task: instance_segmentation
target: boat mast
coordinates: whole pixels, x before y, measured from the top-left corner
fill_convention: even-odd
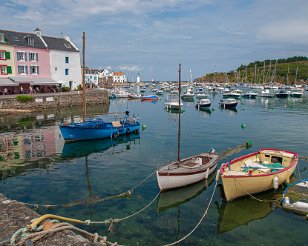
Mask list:
[[[297,80],[298,72],[298,66],[297,64],[295,76],[294,84],[296,84]]]
[[[287,77],[286,85],[287,84],[289,84],[289,72],[290,64],[288,64]]]
[[[82,108],[83,118],[83,122],[85,122],[85,116],[86,112],[85,105],[85,32],[83,32],[82,38],[83,42],[82,59],[83,59],[82,62],[83,66],[82,64],[82,93],[83,91],[82,96]]]
[[[179,165],[180,161],[180,137],[181,121],[181,98],[180,100],[181,96],[181,64],[179,64],[179,72],[178,70],[179,76],[179,85],[178,89],[179,93],[179,104],[178,121],[178,158],[177,160]]]

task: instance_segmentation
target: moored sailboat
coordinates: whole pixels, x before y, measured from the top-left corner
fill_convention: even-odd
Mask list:
[[[197,182],[203,179],[208,178],[211,173],[213,173],[216,168],[219,156],[215,152],[214,150],[207,153],[203,153],[196,155],[183,159],[180,158],[180,137],[181,115],[180,117],[181,108],[180,97],[179,100],[179,107],[180,105],[178,116],[178,160],[161,167],[156,171],[158,184],[161,191],[164,191],[177,188],[186,186]],[[181,64],[179,64],[179,95],[181,95]]]
[[[84,79],[85,67],[85,53],[84,55],[85,47],[85,33],[83,33],[83,58],[82,81],[83,88],[82,99],[82,112],[83,118],[82,122],[74,123],[69,123],[65,122],[59,125],[60,130],[63,137],[65,141],[75,141],[97,139],[106,138],[108,137],[115,138],[120,135],[127,134],[134,132],[139,132],[140,128],[140,124],[138,119],[134,118],[129,118],[129,112],[127,111],[125,112],[126,116],[120,121],[105,122],[105,121],[99,118],[87,120],[85,119],[86,115],[85,102],[85,83]]]

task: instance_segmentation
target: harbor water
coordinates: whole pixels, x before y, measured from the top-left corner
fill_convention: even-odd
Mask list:
[[[9,198],[32,204],[53,204],[58,206],[47,208],[43,206],[38,206],[38,212],[42,214],[49,213],[84,220],[103,221],[110,218],[117,219],[126,218],[111,226],[102,224],[77,227],[104,235],[111,241],[126,245],[162,245],[174,242],[188,234],[199,221],[208,205],[212,192],[215,192],[212,203],[204,220],[191,236],[184,240],[180,245],[307,245],[307,222],[304,217],[283,210],[279,202],[267,201],[281,198],[283,188],[254,195],[262,202],[247,196],[230,202],[224,201],[219,184],[214,191],[215,176],[189,187],[159,194],[155,173],[157,167],[177,159],[177,137],[178,113],[164,110],[165,97],[161,96],[157,102],[142,102],[138,100],[117,99],[111,100],[109,108],[97,107],[88,109],[88,113],[109,120],[119,119],[124,111],[129,110],[131,116],[139,117],[142,127],[140,134],[133,134],[113,139],[64,143],[59,130],[59,123],[65,121],[78,121],[81,117],[81,110],[72,110],[5,117],[0,117],[0,192]],[[220,162],[266,147],[270,147],[295,151],[301,156],[308,156],[308,95],[298,98],[279,99],[273,98],[241,99],[236,110],[220,109],[218,104],[222,94],[211,94],[212,105],[208,111],[196,110],[194,102],[183,102],[184,111],[181,115],[181,158],[204,152],[213,147],[219,153],[244,144],[249,140],[253,146],[230,156]],[[308,177],[308,162],[302,158],[299,162],[291,181]],[[132,190],[131,196],[113,196]],[[146,208],[133,216],[127,217],[144,208]]]

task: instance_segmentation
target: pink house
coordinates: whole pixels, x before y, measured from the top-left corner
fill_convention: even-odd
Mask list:
[[[37,87],[47,86],[53,83],[51,79],[50,58],[49,51],[45,42],[41,36],[40,30],[36,29],[34,33],[26,33],[2,30],[1,31],[5,36],[7,43],[13,46],[13,52],[12,56],[14,60],[15,76],[9,78],[14,81],[17,86],[14,89],[14,93],[28,93]]]

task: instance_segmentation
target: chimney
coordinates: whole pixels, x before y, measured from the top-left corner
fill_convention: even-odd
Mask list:
[[[42,31],[38,28],[37,27],[34,31],[35,34],[40,37],[42,36]]]

